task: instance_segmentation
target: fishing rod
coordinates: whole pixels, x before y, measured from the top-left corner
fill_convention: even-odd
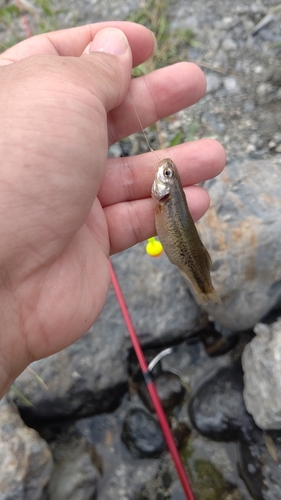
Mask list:
[[[109,261],[110,269],[111,279],[116,295],[122,314],[130,336],[142,373],[150,396],[158,418],[164,436],[184,491],[187,500],[194,500],[194,498],[190,483],[184,468],[174,441],[174,439],[165,414],[150,371],[149,370],[135,329],[124,297],[111,261]]]

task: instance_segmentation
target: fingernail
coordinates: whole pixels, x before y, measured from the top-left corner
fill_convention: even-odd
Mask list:
[[[105,28],[98,32],[95,36],[94,40],[90,44],[86,51],[88,53],[96,52],[98,51],[107,53],[119,56],[125,53],[129,45],[128,41],[125,35],[121,30],[114,28]]]

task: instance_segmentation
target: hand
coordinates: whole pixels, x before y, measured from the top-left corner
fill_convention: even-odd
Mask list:
[[[5,392],[14,379],[30,362],[60,350],[76,340],[93,324],[104,304],[110,280],[107,257],[155,234],[153,203],[150,194],[156,160],[152,153],[130,158],[107,159],[108,145],[138,130],[139,125],[134,106],[144,127],[197,101],[205,93],[205,79],[200,69],[191,63],[180,63],[131,81],[131,68],[147,59],[154,50],[154,37],[145,27],[131,23],[112,22],[92,25],[41,35],[25,41],[8,50],[0,56],[0,155],[1,159],[0,182],[1,211],[0,282],[1,317],[0,322],[0,392]],[[215,140],[201,140],[158,152],[161,158],[168,156],[177,164],[184,184],[191,185],[218,174],[223,167],[225,160],[223,149]],[[209,202],[207,193],[201,188],[189,186],[186,191],[191,212],[196,220],[206,211]]]

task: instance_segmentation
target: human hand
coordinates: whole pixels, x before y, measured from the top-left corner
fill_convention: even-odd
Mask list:
[[[154,50],[154,36],[142,26],[123,22],[95,24],[38,36],[25,41],[8,50],[0,56],[0,145],[1,167],[0,171],[1,229],[0,262],[0,297],[2,309],[0,323],[0,394],[5,392],[14,379],[30,362],[60,350],[76,340],[87,331],[97,317],[105,301],[110,279],[107,257],[155,234],[153,207],[150,191],[154,176],[155,157],[150,153],[130,158],[107,159],[107,146],[139,129],[135,108],[144,127],[197,101],[205,93],[205,79],[200,69],[191,63],[180,63],[131,81],[131,68],[147,59]],[[205,140],[184,144],[158,154],[163,158],[169,155],[177,165],[184,185],[188,186],[218,174],[224,166],[225,158],[222,147],[215,141]],[[189,186],[186,190],[191,213],[195,219],[201,217],[208,207],[208,195],[202,188]]]

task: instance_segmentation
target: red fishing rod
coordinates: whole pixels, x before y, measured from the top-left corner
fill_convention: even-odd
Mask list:
[[[146,361],[135,329],[133,323],[114,269],[112,264],[109,260],[110,266],[111,279],[122,314],[130,336],[141,370],[149,393],[165,438],[165,439],[173,460],[187,500],[194,500],[193,493],[186,473],[182,463],[172,435],[171,429],[170,428],[154,383]]]

